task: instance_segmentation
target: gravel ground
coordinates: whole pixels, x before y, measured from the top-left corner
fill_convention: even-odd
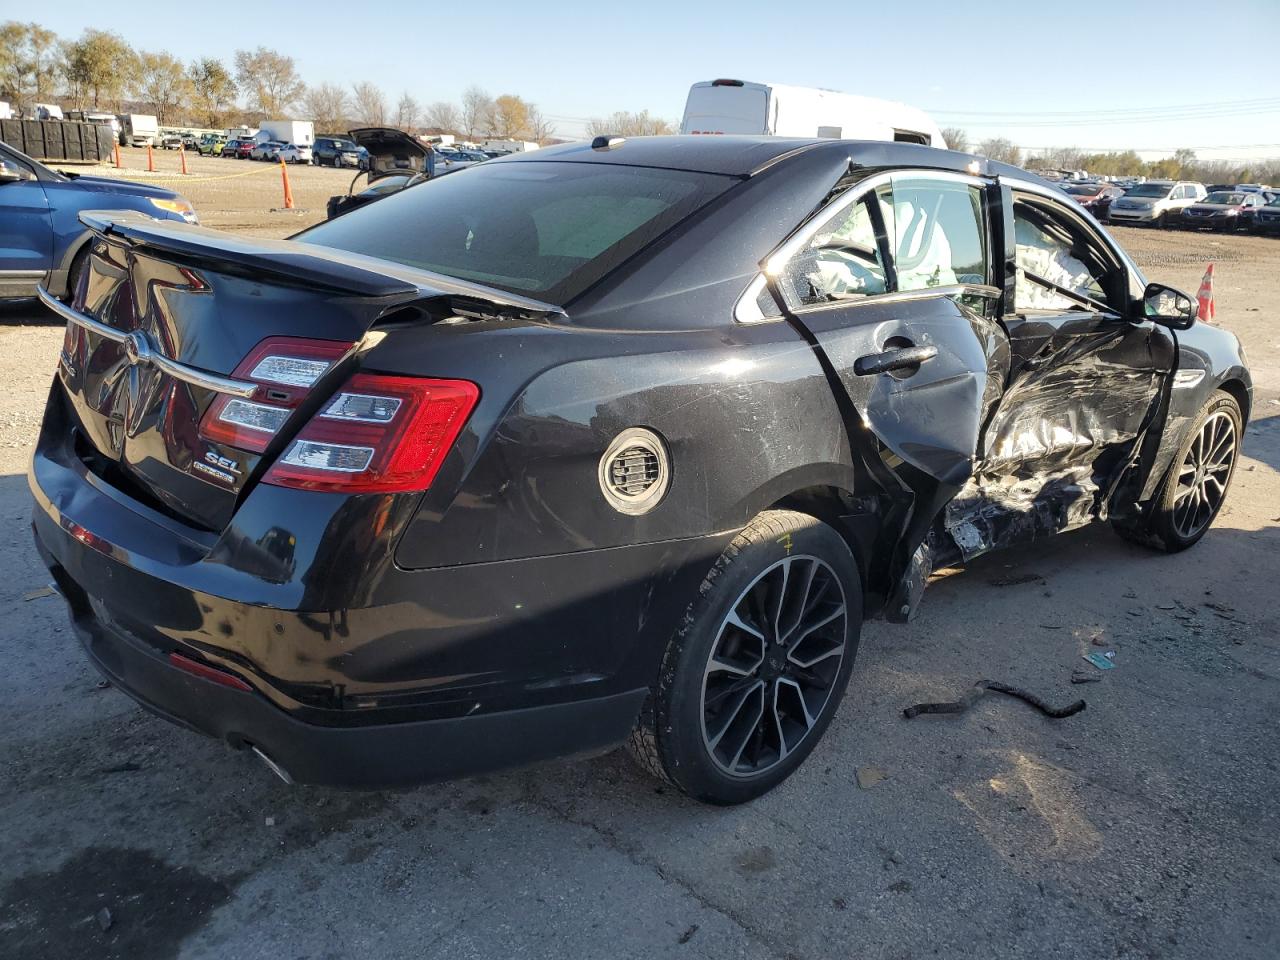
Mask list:
[[[48,581],[29,541],[25,468],[62,330],[31,307],[0,310],[0,369],[10,397],[0,412],[0,579],[0,640],[8,660],[0,681],[0,925],[0,957],[66,958],[621,957],[880,958],[1260,958],[1280,957],[1280,742],[1275,734],[1280,695],[1280,472],[1280,242],[1121,230],[1117,235],[1153,277],[1195,291],[1206,259],[1217,262],[1219,319],[1246,342],[1259,390],[1244,460],[1224,513],[1198,548],[1170,558],[1143,551],[1097,527],[987,558],[937,577],[914,624],[867,626],[850,693],[825,740],[798,776],[756,804],[731,810],[702,808],[658,788],[618,755],[404,792],[360,794],[284,786],[249,759],[148,716],[115,690],[103,690],[75,644],[57,597],[25,598]],[[251,170],[249,162],[198,160],[183,188],[209,224],[280,237],[315,219],[347,175],[309,168],[290,172],[301,213],[277,213],[278,168],[232,180],[201,179]],[[977,677],[998,677],[1065,701],[1083,693],[1089,709],[1065,721],[1048,721],[1017,702],[990,696],[962,717],[901,720],[904,705],[956,695]],[[1076,688],[1067,681],[1089,649],[1115,649],[1117,666],[1098,683]],[[861,790],[856,773],[868,767],[887,777]]]

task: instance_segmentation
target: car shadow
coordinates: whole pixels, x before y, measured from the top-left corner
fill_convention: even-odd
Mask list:
[[[0,301],[0,326],[57,326],[64,322],[34,298],[29,299]]]

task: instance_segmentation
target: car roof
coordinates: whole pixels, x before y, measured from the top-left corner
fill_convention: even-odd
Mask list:
[[[785,138],[765,136],[669,136],[622,138],[609,148],[593,148],[591,142],[575,142],[500,157],[500,163],[548,161],[596,163],[663,168],[747,178],[793,156],[823,154],[846,156],[852,165],[869,167],[922,167],[985,174],[1007,173],[1038,181],[1037,177],[1015,167],[967,154],[916,144],[878,141]]]

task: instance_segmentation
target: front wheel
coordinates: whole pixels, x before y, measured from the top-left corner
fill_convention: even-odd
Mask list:
[[[1220,391],[1214,393],[1202,408],[1182,444],[1166,477],[1150,505],[1146,517],[1136,522],[1115,522],[1115,529],[1125,538],[1168,552],[1176,552],[1194,545],[1207,531],[1223,505],[1236,465],[1243,428],[1243,417],[1238,402],[1228,393]]]
[[[834,529],[811,516],[789,511],[766,511],[755,518],[729,545],[708,574],[680,629],[665,653],[656,688],[632,740],[632,751],[646,768],[700,801],[723,805],[747,802],[767,792],[792,774],[815,747],[829,725],[847,687],[860,635],[862,599],[859,571],[847,544]]]

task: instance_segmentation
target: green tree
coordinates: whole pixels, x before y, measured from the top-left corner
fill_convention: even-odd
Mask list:
[[[159,124],[174,123],[191,97],[192,85],[183,63],[168,52],[139,52],[137,75],[133,90],[137,97],[151,106]]]
[[[240,89],[247,97],[250,107],[269,118],[279,118],[291,108],[303,95],[305,88],[297,73],[294,60],[274,50],[260,46],[255,51],[241,50],[235,52],[235,70]]]
[[[11,101],[20,102],[26,98],[29,74],[27,60],[28,26],[16,21],[8,21],[0,25],[0,99]]]
[[[43,101],[53,96],[55,80],[62,71],[61,47],[57,36],[54,32],[34,23],[29,23],[27,29],[28,70],[31,76],[36,100]]]
[[[79,88],[95,108],[108,104],[117,106],[136,63],[136,57],[126,42],[119,35],[106,31],[87,29],[79,40],[69,45],[64,68],[66,78],[73,88]]]
[[[187,71],[187,76],[191,86],[193,105],[197,113],[199,122],[208,127],[224,126],[225,113],[234,106],[237,89],[235,82],[226,67],[218,59],[206,57],[192,62]]]

